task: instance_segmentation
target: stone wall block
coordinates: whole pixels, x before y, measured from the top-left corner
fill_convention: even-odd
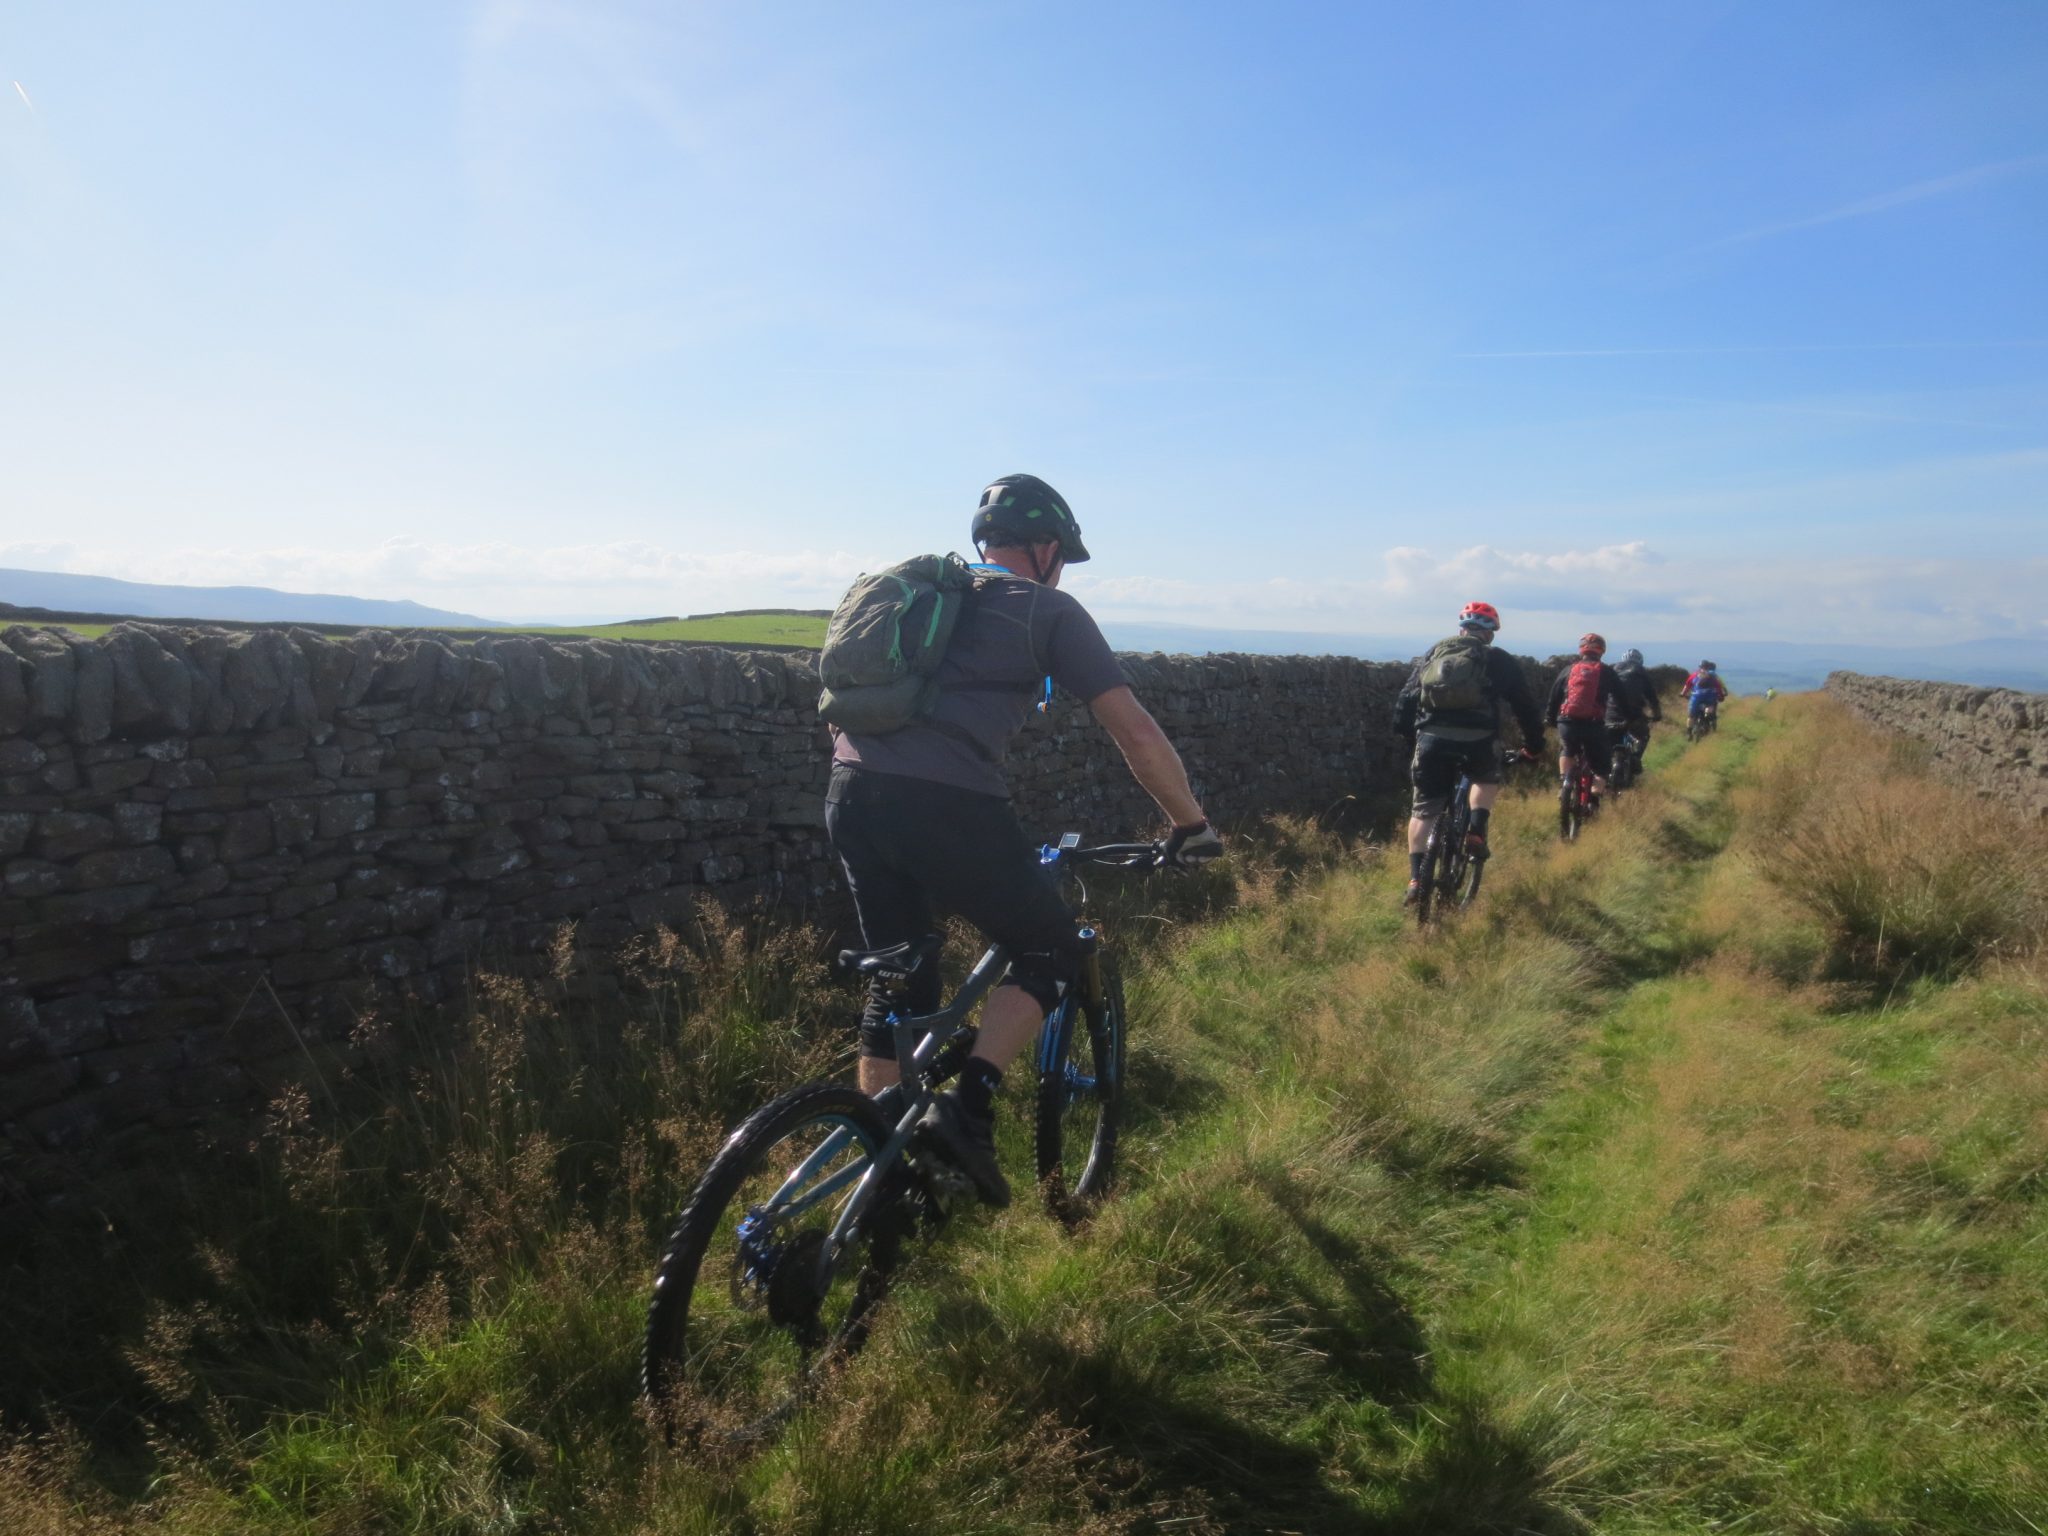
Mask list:
[[[49,812],[38,818],[35,837],[36,851],[43,859],[64,862],[111,847],[122,840],[119,827],[110,817],[90,812]]]
[[[23,852],[38,819],[27,812],[0,813],[0,861],[9,860]]]
[[[367,832],[375,827],[377,818],[376,794],[370,790],[329,796],[317,802],[317,836],[322,839],[337,839],[354,833]]]
[[[25,666],[28,724],[67,724],[71,715],[76,664],[70,647],[61,636],[41,627],[13,626],[0,635],[0,640]]]
[[[114,668],[111,653],[104,645],[82,639],[73,639],[70,644],[73,661],[73,690],[69,722],[72,741],[86,746],[104,741],[112,734],[114,705]]]
[[[33,667],[10,647],[0,643],[0,740],[26,729],[30,716],[29,694]]]
[[[194,675],[184,653],[184,643],[175,631],[130,624],[117,625],[106,637],[106,649],[112,661],[114,678],[114,724],[126,734],[188,732],[193,726]]]

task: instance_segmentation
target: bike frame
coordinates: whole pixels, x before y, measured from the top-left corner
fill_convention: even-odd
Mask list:
[[[935,1012],[923,1015],[889,1014],[900,1070],[899,1094],[902,1111],[887,1141],[872,1154],[836,1219],[817,1260],[821,1291],[837,1259],[877,1200],[947,1075],[934,1070],[940,1057],[950,1046],[970,1047],[977,1030],[967,1017],[1007,971],[1012,956],[1002,945],[991,945],[981,956],[951,1001]],[[851,1165],[815,1189],[789,1199],[854,1138],[850,1127],[829,1135],[784,1181],[766,1207],[778,1217],[806,1211],[838,1192],[855,1174]],[[1078,1004],[1099,1005],[1103,991],[1098,929],[1086,923],[1076,931],[1085,951],[1078,981],[1047,1016],[1040,1035],[1041,1056],[1054,1032],[1068,1027]],[[1066,875],[1085,862],[1130,866],[1141,858],[1157,858],[1158,846],[1150,843],[1110,844],[1081,849],[1078,834],[1067,833],[1057,846],[1042,847],[1040,863]]]

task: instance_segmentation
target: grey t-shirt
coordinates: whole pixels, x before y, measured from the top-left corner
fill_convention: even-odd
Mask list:
[[[926,780],[1006,798],[1010,792],[1001,765],[1010,742],[1041,695],[1044,677],[1086,704],[1127,681],[1094,620],[1073,596],[1020,577],[1003,574],[982,581],[958,623],[940,668],[938,698],[930,718],[884,734],[837,734],[833,759],[877,772]]]

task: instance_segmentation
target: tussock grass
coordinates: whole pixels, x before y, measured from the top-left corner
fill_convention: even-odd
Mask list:
[[[1790,701],[1800,717],[1801,755],[1775,754],[1746,803],[1747,847],[1766,879],[1819,918],[1828,933],[1830,967],[1836,975],[1889,981],[1920,974],[1950,975],[1978,959],[2036,947],[2048,929],[2048,832],[1999,804],[1981,802],[1927,776],[1924,753],[1911,742],[1889,744],[1829,700],[1804,698]]]
[[[631,1398],[640,1311],[657,1236],[726,1124],[771,1090],[846,1064],[855,998],[821,986],[814,940],[735,927],[715,913],[634,953],[629,997],[599,1000],[572,941],[547,977],[483,982],[460,1050],[363,1052],[353,1081],[282,1101],[256,1150],[174,1178],[148,1209],[109,1209],[107,1232],[51,1231],[9,1292],[19,1326],[0,1348],[0,1530],[29,1532],[892,1533],[2022,1531],[2048,1501],[2035,1444],[2047,1383],[2048,980],[2038,955],[2002,942],[1898,978],[1884,995],[1823,990],[1839,930],[1771,877],[1768,860],[1827,722],[1798,700],[1731,707],[1708,743],[1659,742],[1648,783],[1562,847],[1544,783],[1504,801],[1482,904],[1425,935],[1402,919],[1399,861],[1286,824],[1239,841],[1233,866],[1189,881],[1092,880],[1087,904],[1128,958],[1134,1100],[1121,1198],[1075,1234],[1026,1207],[957,1222],[913,1257],[868,1346],[772,1445],[717,1461],[659,1451]],[[1027,1134],[1014,1113],[1002,1131],[1014,1167]]]

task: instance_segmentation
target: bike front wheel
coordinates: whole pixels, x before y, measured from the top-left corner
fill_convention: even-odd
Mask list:
[[[697,1443],[757,1440],[788,1417],[818,1382],[864,1343],[872,1308],[884,1295],[912,1221],[906,1203],[885,1189],[837,1251],[830,1251],[833,1225],[890,1136],[890,1129],[869,1097],[845,1086],[814,1084],[791,1091],[757,1111],[736,1130],[703,1175],[673,1228],[658,1265],[643,1343],[642,1390],[669,1438]]]
[[[1049,1017],[1039,1042],[1035,1143],[1038,1180],[1049,1212],[1070,1226],[1084,1219],[1105,1196],[1114,1179],[1124,1086],[1125,1004],[1122,982],[1113,955],[1100,953],[1101,995],[1097,1001],[1066,1001]]]

